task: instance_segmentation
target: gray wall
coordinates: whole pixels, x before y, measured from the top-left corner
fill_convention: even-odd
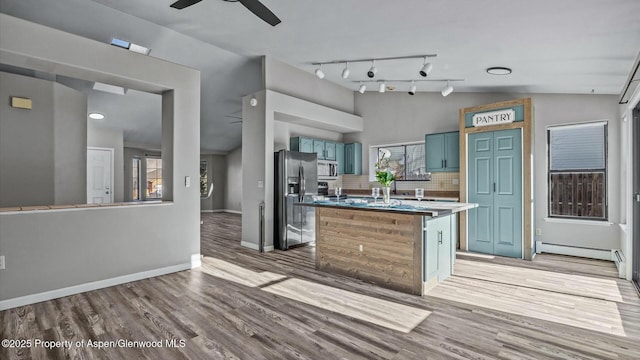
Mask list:
[[[242,212],[242,200],[243,196],[242,187],[243,178],[242,147],[238,147],[226,155],[226,163],[227,167],[226,174],[226,187],[224,195],[224,203],[225,209],[238,212]]]
[[[414,96],[409,96],[404,93],[386,93],[368,92],[364,94],[357,94],[355,100],[356,113],[362,116],[366,122],[364,132],[345,134],[344,138],[345,142],[356,141],[363,143],[363,172],[368,173],[369,146],[381,144],[424,140],[424,134],[447,131],[458,130],[459,109],[479,105],[527,97],[531,97],[534,108],[534,184],[535,228],[539,228],[543,234],[535,239],[546,243],[602,249],[620,248],[619,228],[615,223],[620,222],[619,187],[617,180],[620,169],[619,113],[616,96],[599,95],[526,94],[472,93],[454,93],[444,98],[438,93],[418,93]],[[546,222],[547,208],[546,126],[609,119],[608,157],[609,183],[608,189],[609,209],[609,220],[615,225],[601,225]]]
[[[87,147],[95,147],[110,148],[114,149],[114,184],[111,185],[114,192],[114,202],[123,202],[125,197],[125,190],[124,185],[125,181],[124,176],[124,159],[123,136],[123,132],[120,130],[107,129],[98,125],[93,120],[89,119],[87,131]],[[130,200],[131,193],[129,193],[129,198]],[[129,179],[129,183],[133,180]]]
[[[7,269],[0,271],[0,307],[8,304],[5,300],[91,283],[121,276],[151,276],[146,271],[162,272],[175,271],[198,265],[200,249],[199,232],[199,191],[197,186],[184,187],[184,177],[199,178],[200,75],[198,71],[154,58],[118,49],[108,44],[86,39],[5,15],[0,13],[0,56],[7,65],[31,68],[41,71],[55,67],[58,74],[87,80],[107,82],[115,85],[163,95],[163,160],[169,169],[165,174],[166,195],[173,201],[157,205],[137,205],[130,207],[106,207],[90,209],[56,210],[16,213],[0,213],[0,251],[5,257]]]
[[[0,72],[0,98],[4,99],[0,107],[0,207],[64,204],[77,204],[86,202],[86,124],[87,99],[82,93],[50,81],[18,75]],[[15,109],[9,106],[11,95],[32,99],[33,110]]]
[[[213,181],[214,189],[211,198],[201,198],[201,211],[221,210],[225,208],[225,192],[227,180],[227,172],[226,155],[201,155],[201,161],[206,161],[208,165],[208,183],[207,190]]]

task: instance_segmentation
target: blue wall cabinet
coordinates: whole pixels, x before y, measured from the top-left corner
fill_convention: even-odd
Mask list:
[[[324,160],[325,158],[325,141],[323,140],[314,139],[313,142],[313,150],[317,155],[318,160]]]
[[[425,136],[425,152],[426,170],[429,172],[454,172],[459,171],[459,132],[449,132],[447,133],[429,134]]]
[[[296,151],[301,152],[310,153],[314,152],[313,145],[313,139],[300,137],[293,137],[291,138],[290,139],[290,150],[292,151]]]
[[[329,141],[325,141],[325,160],[329,160],[334,161],[337,159],[336,154],[336,143],[334,142]]]
[[[522,138],[520,129],[468,134],[468,162],[469,166],[468,179],[468,201],[472,203],[478,203],[479,207],[468,210],[468,242],[469,250],[483,253],[520,258],[522,254],[523,229],[522,224],[523,169],[522,160]]]
[[[338,175],[343,175],[345,170],[345,145],[342,143],[336,143],[336,160],[338,163]]]
[[[361,175],[362,173],[362,143],[351,143],[349,144],[345,144],[344,168],[344,174]]]

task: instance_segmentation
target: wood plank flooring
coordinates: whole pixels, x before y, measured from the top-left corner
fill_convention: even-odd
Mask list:
[[[112,341],[122,338],[133,341],[184,340],[184,347],[141,348],[131,347],[85,348],[0,348],[0,359],[395,359],[640,359],[640,302],[630,283],[610,276],[616,272],[612,263],[550,255],[539,256],[532,262],[500,258],[488,259],[461,255],[456,267],[456,274],[424,297],[400,293],[347,277],[316,271],[313,246],[262,254],[240,247],[240,215],[217,213],[203,215],[201,252],[205,255],[202,268],[130,283],[0,312],[0,339]],[[287,282],[329,287],[367,298],[378,299],[430,313],[424,320],[407,333],[275,294],[264,289]],[[301,295],[305,295],[303,286],[298,286]],[[327,289],[333,295],[341,292]]]

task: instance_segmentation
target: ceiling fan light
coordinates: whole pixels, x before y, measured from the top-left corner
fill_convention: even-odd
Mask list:
[[[362,94],[364,94],[367,88],[365,84],[361,84],[359,87],[358,92]]]
[[[433,69],[433,65],[430,63],[425,63],[420,70],[419,73],[422,77],[427,77],[432,70]]]
[[[386,87],[384,82],[380,82],[378,92],[380,93],[384,93],[386,91]]]

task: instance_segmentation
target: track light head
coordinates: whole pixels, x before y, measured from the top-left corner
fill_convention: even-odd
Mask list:
[[[361,84],[359,87],[358,92],[362,94],[364,94],[367,88],[365,84]]]
[[[442,89],[441,92],[442,96],[445,97],[452,93],[454,89],[449,83],[449,81],[447,81],[447,86]]]
[[[321,68],[322,68],[322,65],[320,65],[314,72],[316,76],[320,79],[322,79],[326,76],[325,75]]]
[[[378,92],[380,93],[384,93],[386,91],[386,87],[384,82],[380,82],[379,85]]]
[[[416,83],[415,85],[415,81],[412,81],[408,94],[411,95],[415,95],[417,88]]]
[[[377,68],[375,66],[375,61],[372,61],[372,65],[368,72],[367,71],[367,75],[369,78],[373,78],[376,74],[377,72]]]
[[[345,63],[345,68],[343,69],[342,74],[341,73],[343,79],[347,79],[349,77],[350,73],[350,71],[348,67],[348,62]]]
[[[433,67],[434,66],[430,63],[426,63],[425,61],[425,63],[421,69],[420,68],[419,74],[423,77],[427,77],[431,71]]]

